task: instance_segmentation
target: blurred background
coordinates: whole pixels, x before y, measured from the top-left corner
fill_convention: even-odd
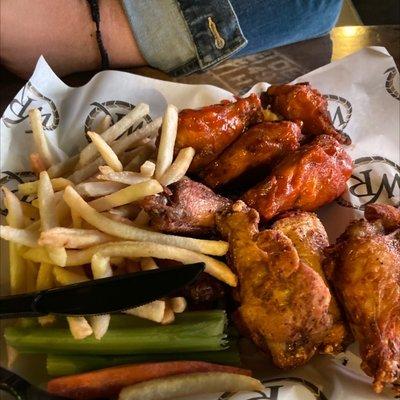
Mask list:
[[[336,26],[361,25],[393,25],[400,24],[400,0],[344,0],[342,11]]]

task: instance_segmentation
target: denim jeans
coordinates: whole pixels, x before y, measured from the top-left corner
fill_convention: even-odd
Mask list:
[[[335,24],[342,6],[342,0],[123,0],[124,8],[134,34],[143,55],[149,64],[175,76],[188,74],[206,69],[231,56],[243,56],[283,45],[321,36],[330,31]]]

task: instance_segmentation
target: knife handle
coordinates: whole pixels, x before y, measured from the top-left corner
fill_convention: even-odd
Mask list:
[[[5,296],[0,298],[0,319],[10,318],[29,317],[33,317],[45,315],[47,314],[43,313],[36,310],[35,305],[41,296],[41,292],[32,292],[34,293],[29,293],[17,295]]]

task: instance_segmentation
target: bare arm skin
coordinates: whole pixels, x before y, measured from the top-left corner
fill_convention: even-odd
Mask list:
[[[95,25],[92,20],[89,6],[86,0],[2,0],[0,14],[0,63],[14,73],[26,79],[32,72],[39,56],[43,55],[57,74],[61,76],[80,71],[99,69],[101,59],[96,40]],[[137,66],[147,64],[140,52],[120,2],[115,0],[99,0],[101,22],[100,27],[105,47],[108,51],[111,67],[116,68]]]

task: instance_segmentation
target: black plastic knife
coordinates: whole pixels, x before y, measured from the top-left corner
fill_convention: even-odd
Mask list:
[[[0,297],[0,319],[8,318],[40,316],[49,314],[62,315],[91,315],[111,313],[142,305],[157,299],[167,296],[195,280],[205,267],[203,263],[197,263],[147,271],[138,272],[112,277],[94,280],[52,289],[25,294]]]

